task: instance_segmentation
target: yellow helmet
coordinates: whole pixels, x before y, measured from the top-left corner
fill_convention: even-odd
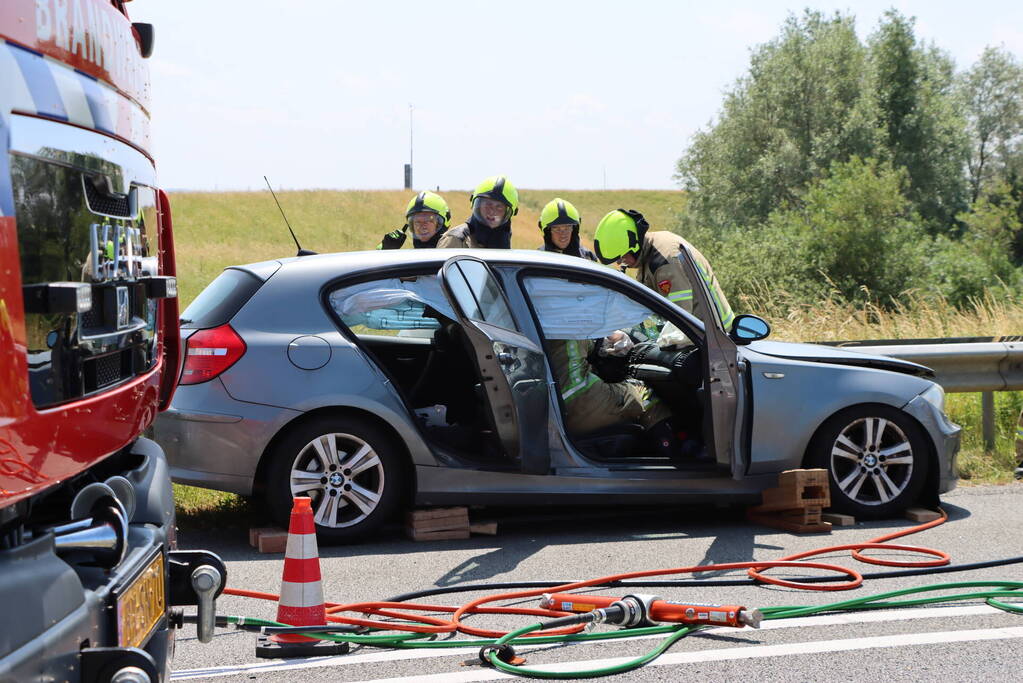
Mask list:
[[[578,210],[569,202],[560,198],[555,198],[546,204],[541,211],[538,225],[542,232],[555,225],[573,225],[577,230],[581,222],[581,216]]]
[[[505,205],[506,210],[501,223],[505,223],[517,214],[519,202],[517,189],[505,176],[491,176],[481,182],[472,193],[470,200],[472,204],[472,213],[479,220],[484,221],[480,208],[483,199],[495,200]]]
[[[649,226],[642,214],[633,210],[617,209],[605,215],[598,224],[594,236],[594,245],[598,258],[606,265],[617,261],[628,252],[637,255],[642,247],[642,241]]]
[[[405,216],[407,221],[411,221],[412,215],[418,213],[431,213],[437,215],[439,219],[438,229],[443,230],[450,226],[451,213],[446,202],[442,197],[435,193],[427,191],[422,191],[416,197],[412,198],[408,204]]]

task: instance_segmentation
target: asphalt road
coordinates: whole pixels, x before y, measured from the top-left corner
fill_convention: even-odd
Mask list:
[[[860,523],[824,534],[798,536],[748,524],[737,511],[698,507],[651,510],[486,510],[472,511],[471,517],[499,520],[498,536],[417,544],[404,538],[397,526],[363,545],[320,548],[325,599],[338,603],[376,600],[411,591],[470,583],[588,579],[623,572],[779,558],[823,546],[860,543],[912,524],[904,520]],[[976,601],[892,610],[843,613],[766,622],[762,629],[714,629],[684,637],[649,666],[613,678],[626,681],[735,680],[808,681],[938,681],[1019,680],[1020,647],[1023,643],[1023,615],[1001,612]],[[178,640],[172,680],[360,681],[381,680],[471,681],[507,678],[503,673],[476,665],[477,646],[450,650],[385,650],[363,647],[336,658],[277,660],[256,659],[254,633],[219,628],[212,644],[200,645],[189,625]],[[960,488],[942,499],[949,522],[898,542],[948,551],[955,566],[1023,555],[1023,483],[997,487]],[[956,581],[1023,581],[1023,563],[933,575],[869,580],[853,591],[821,592],[759,586],[635,589],[677,600],[758,607],[778,605],[818,605],[900,589]],[[247,546],[247,529],[227,529],[213,533],[181,534],[180,547],[214,549],[228,562],[229,586],[277,593],[280,583],[282,556],[262,556]],[[526,666],[587,669],[643,654],[660,642],[660,637],[596,643],[576,643],[538,649],[516,648],[529,659]],[[219,613],[275,619],[276,603],[226,596],[217,603]],[[471,623],[509,631],[536,621],[534,616],[496,616],[475,618]],[[892,570],[858,563],[845,552],[833,552],[824,560],[866,573]],[[469,592],[423,599],[432,604],[460,604],[482,594]],[[743,572],[706,572],[700,578],[743,577]],[[880,550],[885,557],[910,561],[921,557]],[[787,576],[821,573],[801,569]],[[621,589],[604,589],[603,595],[621,594]]]

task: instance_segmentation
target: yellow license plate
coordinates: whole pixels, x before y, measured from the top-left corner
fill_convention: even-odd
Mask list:
[[[165,587],[165,569],[164,558],[162,552],[154,557],[147,566],[132,582],[129,586],[117,599],[118,642],[120,647],[138,647],[143,644],[164,615],[166,610]]]

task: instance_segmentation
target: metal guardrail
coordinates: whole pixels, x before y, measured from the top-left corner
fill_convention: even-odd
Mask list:
[[[856,351],[891,356],[928,366],[936,372],[935,380],[948,392],[985,392],[1023,390],[1023,342],[942,343],[929,343],[902,345],[866,345],[851,347]]]
[[[924,365],[935,371],[935,381],[948,392],[980,392],[982,396],[982,415],[983,437],[986,449],[993,449],[995,440],[993,392],[1023,390],[1023,338],[1016,336],[995,338],[934,339],[904,340],[872,340],[841,342],[824,342],[828,345],[845,347],[864,353],[886,355]]]

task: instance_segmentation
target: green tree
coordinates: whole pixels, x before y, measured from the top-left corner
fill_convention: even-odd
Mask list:
[[[1003,48],[987,47],[977,62],[960,77],[959,86],[964,104],[969,140],[969,154],[968,167],[972,202],[976,202],[985,188],[1006,179],[1014,156],[1018,150],[1020,137],[1023,133],[1023,68],[1015,57]]]
[[[893,169],[890,163],[853,157],[850,161],[833,165],[829,176],[812,185],[807,191],[803,209],[776,211],[770,222],[785,226],[803,236],[800,250],[794,255],[803,270],[804,280],[817,284],[814,299],[821,298],[832,288],[849,300],[873,300],[888,304],[907,290],[921,286],[926,274],[926,246],[929,240],[920,227],[914,208],[903,192],[909,185],[905,169]]]
[[[927,289],[944,294],[927,286],[933,240],[925,232],[910,200],[904,195],[909,182],[905,169],[893,169],[890,163],[855,157],[846,162],[836,162],[825,176],[811,183],[795,204],[773,211],[764,223],[754,230],[729,231],[715,239],[713,229],[695,224],[685,234],[710,258],[730,300],[740,301],[744,295],[754,295],[758,301],[770,308],[772,300],[782,306],[794,301],[812,302],[837,296],[848,301],[867,301],[889,305],[908,289]],[[785,314],[775,309],[770,314]]]
[[[959,216],[966,228],[960,243],[963,252],[969,255],[962,258],[982,264],[980,268],[973,267],[980,273],[970,283],[962,282],[954,287],[947,287],[949,296],[958,304],[964,303],[967,298],[981,296],[986,289],[998,288],[1007,289],[1016,298],[1023,287],[1023,274],[1013,262],[1013,244],[1023,232],[1019,215],[1021,208],[1019,199],[1013,195],[1012,188],[1004,181],[982,194],[966,213]],[[936,279],[944,276],[941,272],[935,272]]]
[[[885,145],[895,168],[906,168],[909,180],[907,195],[934,232],[953,231],[956,225],[955,216],[967,207],[967,190],[962,170],[967,158],[967,141],[964,122],[956,110],[954,64],[949,56],[935,47],[919,45],[913,33],[913,19],[907,19],[895,10],[888,10],[870,41],[870,60],[878,123],[883,132]]]
[[[853,155],[872,156],[879,142],[867,79],[867,51],[856,36],[852,17],[839,14],[829,17],[808,9],[801,17],[789,16],[779,37],[753,50],[748,73],[727,93],[717,123],[695,135],[690,146],[677,165],[676,179],[691,192],[691,210],[700,222],[718,227],[759,224],[775,209],[797,201],[806,184],[824,175],[833,162],[845,160]]]

